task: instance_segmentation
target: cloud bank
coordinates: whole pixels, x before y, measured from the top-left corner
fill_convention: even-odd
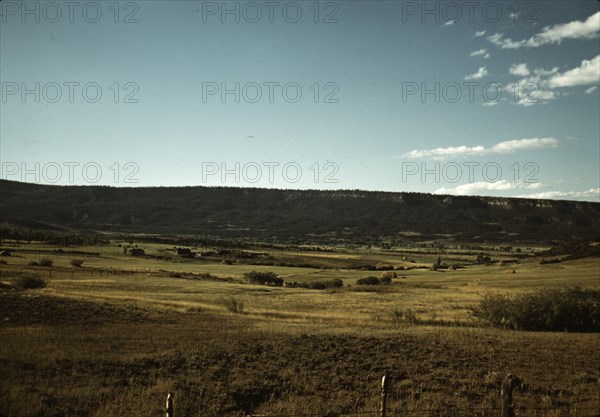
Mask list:
[[[557,139],[550,137],[546,138],[527,138],[515,140],[510,140],[497,143],[487,149],[484,145],[472,146],[461,146],[431,149],[427,150],[413,150],[402,155],[402,157],[417,158],[425,158],[442,159],[457,156],[481,156],[491,154],[504,154],[516,151],[532,150],[557,147],[560,143]]]
[[[506,88],[517,98],[516,103],[524,106],[528,106],[549,101],[558,97],[562,94],[556,90],[560,88],[582,86],[600,83],[600,55],[588,60],[582,60],[579,66],[561,73],[557,67],[550,70],[540,69],[535,69],[532,75],[526,64],[514,64],[510,67],[509,72],[514,75],[518,75],[525,77],[517,81],[507,84]],[[590,94],[596,90],[595,86],[586,89],[585,93]]]
[[[522,184],[508,181],[503,179],[495,182],[488,182],[484,181],[462,184],[455,187],[445,188],[447,187],[442,187],[433,192],[436,194],[465,195],[473,195],[493,191],[493,192],[500,191],[506,191],[520,189],[536,189],[542,187],[541,183]]]
[[[596,200],[600,201],[600,188],[592,188],[585,191],[550,191],[518,196],[516,197],[523,198],[546,199],[587,199],[592,198]]]
[[[567,23],[544,27],[541,32],[527,39],[515,41],[509,38],[505,38],[503,33],[496,33],[487,37],[487,40],[501,49],[533,48],[548,44],[560,44],[563,40],[570,39],[592,39],[597,38],[600,34],[600,11],[588,17],[585,21],[574,21]]]

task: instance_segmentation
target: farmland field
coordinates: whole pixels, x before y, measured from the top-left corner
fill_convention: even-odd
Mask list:
[[[499,416],[499,385],[506,373],[515,373],[525,381],[527,388],[515,392],[517,416],[596,416],[600,411],[600,342],[598,334],[523,332],[480,327],[469,315],[469,309],[487,293],[524,293],[545,287],[597,286],[600,267],[597,257],[540,265],[540,258],[493,251],[493,262],[475,263],[476,253],[443,254],[443,261],[460,267],[435,271],[425,267],[435,261],[438,253],[360,249],[327,251],[272,250],[273,259],[293,259],[307,266],[253,265],[239,261],[225,262],[212,257],[187,259],[169,255],[168,245],[140,242],[135,245],[145,250],[146,257],[126,256],[122,241],[100,245],[64,248],[40,243],[11,242],[12,253],[0,267],[0,324],[0,416],[147,416],[163,414],[166,393],[174,392],[176,416],[293,415],[378,415],[380,379],[385,372],[393,378],[387,415]],[[272,271],[287,282],[307,283],[341,278],[344,287],[325,290],[249,285],[242,275],[252,271]],[[358,278],[382,275],[382,270],[345,269],[357,262],[374,266],[401,265],[389,286],[357,286]],[[17,291],[9,288],[17,276],[29,273],[39,274],[47,283],[46,288]],[[45,257],[54,261],[50,268],[31,264]],[[80,268],[70,265],[74,258],[84,261]]]

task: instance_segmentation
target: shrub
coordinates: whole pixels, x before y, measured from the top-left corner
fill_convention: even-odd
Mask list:
[[[340,288],[344,286],[344,283],[342,279],[336,278],[334,279],[326,282],[329,284],[329,288]]]
[[[270,272],[263,272],[253,271],[245,274],[244,273],[244,277],[250,284],[263,285],[282,286],[285,281],[281,278],[277,277],[276,273]]]
[[[28,266],[38,266],[40,265],[39,262],[35,261],[30,261],[28,264]]]
[[[392,323],[396,325],[400,324],[402,322],[407,322],[413,324],[418,324],[419,320],[416,315],[416,314],[413,310],[409,309],[404,310],[400,309],[395,309],[389,312],[389,317]]]
[[[48,258],[43,258],[39,261],[39,265],[45,267],[52,267],[53,265],[53,260]]]
[[[380,279],[376,277],[371,276],[369,277],[361,278],[356,281],[356,284],[359,285],[377,285],[381,284],[381,283]]]
[[[70,264],[74,267],[82,267],[84,260],[80,259],[74,259],[70,261]]]
[[[408,309],[404,312],[404,316],[407,322],[414,324],[418,324],[419,323],[419,319],[417,318],[416,314],[413,310],[409,309]]]
[[[600,289],[589,289],[578,287],[572,287],[564,289],[544,289],[536,292],[513,296],[498,294],[488,294],[483,297],[478,306],[472,307],[470,313],[473,318],[491,326],[520,330],[543,331],[562,331],[595,332],[600,331]]]
[[[389,313],[390,319],[394,324],[398,324],[402,321],[404,317],[404,313],[402,310],[398,309],[394,309]]]
[[[245,306],[243,302],[235,298],[230,296],[231,297],[224,298],[221,303],[225,306],[228,311],[237,314],[242,314],[244,310]]]
[[[381,285],[390,285],[392,282],[392,278],[390,276],[387,276],[379,278],[379,281]]]
[[[339,288],[343,287],[343,282],[341,279],[337,278],[335,279],[312,282],[306,283],[308,284],[308,288],[321,290],[335,288]]]
[[[560,259],[551,259],[549,260],[543,259],[538,263],[541,265],[549,264],[553,264],[562,262],[562,260]]]
[[[327,288],[327,284],[326,281],[312,281],[314,282],[309,282],[305,283],[305,288],[313,289],[318,290],[324,290]]]
[[[336,279],[328,280],[317,281],[307,282],[289,282],[285,285],[292,288],[302,288],[309,289],[322,290],[336,288],[340,288],[344,286],[343,280],[338,278],[334,278]]]
[[[376,270],[381,271],[385,271],[394,270],[394,266],[392,265],[381,265],[376,267]]]
[[[380,283],[379,278],[371,276],[369,277],[361,278],[356,281],[356,284],[359,285],[379,285]]]
[[[17,288],[23,290],[28,289],[43,288],[47,285],[45,281],[39,274],[33,273],[24,273],[17,278],[14,285]]]

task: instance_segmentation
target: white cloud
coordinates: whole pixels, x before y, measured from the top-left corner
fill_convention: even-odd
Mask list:
[[[556,74],[547,81],[550,88],[567,87],[583,85],[595,84],[600,82],[600,55],[597,55],[596,57],[590,60],[582,60],[580,66],[565,72]]]
[[[597,90],[597,86],[593,86],[585,90],[585,94],[591,94],[595,91]]]
[[[442,25],[444,26],[450,26],[454,24],[456,22],[453,20],[449,20]]]
[[[540,182],[537,182],[533,183],[525,183],[522,188],[529,189],[538,189],[543,187],[543,184]]]
[[[466,80],[477,80],[482,78],[487,75],[488,75],[488,71],[487,71],[486,67],[480,67],[476,73],[468,75],[463,78]]]
[[[435,159],[440,159],[448,157],[462,155],[460,156],[475,155],[485,155],[485,147],[480,145],[480,146],[471,147],[462,145],[464,146],[442,148],[438,148],[427,150],[414,150],[404,154],[403,157],[419,158],[423,158],[432,157]]]
[[[466,195],[480,194],[487,191],[504,191],[520,189],[535,189],[540,187],[542,183],[530,183],[532,184],[511,182],[504,179],[494,182],[482,181],[463,184],[451,188],[442,187],[434,191],[434,194]]]
[[[558,68],[553,68],[552,70],[536,69],[532,72],[536,75],[531,75],[506,85],[506,89],[513,94],[515,103],[522,106],[531,106],[540,103],[544,103],[550,100],[556,99],[560,95],[558,92],[552,91],[548,85],[548,76],[558,73]]]
[[[557,88],[574,87],[584,85],[596,84],[600,82],[600,54],[594,58],[590,60],[583,60],[579,67],[560,73],[557,66],[549,70],[543,69],[535,69],[531,71],[527,68],[525,64],[514,64],[510,67],[509,72],[514,75],[523,75],[529,72],[529,75],[515,82],[508,83],[505,88],[512,93],[515,98],[514,102],[519,105],[526,106],[531,106],[540,103],[545,103],[556,98],[575,93],[568,91],[559,92]],[[592,87],[586,90],[586,94],[590,94],[596,89]]]
[[[521,106],[528,107],[537,104],[542,104],[555,99],[561,95],[554,91],[547,90],[544,82],[535,82],[530,79],[524,79],[517,83],[508,84],[507,88],[514,95],[514,103]]]
[[[543,102],[547,101],[552,100],[558,97],[558,94],[553,91],[543,90],[538,90],[533,93],[533,94],[537,100],[539,100]]]
[[[518,64],[512,64],[510,68],[509,69],[509,73],[512,75],[522,76],[525,77],[529,75],[530,73],[526,63],[520,63]]]
[[[480,31],[476,31],[474,35],[472,36],[475,37],[481,37],[485,35],[486,31],[484,30]]]
[[[504,34],[500,33],[496,33],[487,37],[488,41],[502,49],[518,49],[524,47],[537,47],[547,44],[559,44],[566,39],[593,39],[599,36],[600,32],[600,11],[588,17],[585,21],[574,21],[567,23],[544,27],[541,32],[525,40],[515,41],[509,38],[504,38]]]
[[[549,191],[525,195],[521,195],[517,197],[523,198],[546,199],[592,199],[600,201],[600,188],[593,188],[583,191]]]
[[[402,155],[402,157],[419,158],[425,158],[442,159],[454,156],[479,156],[489,154],[504,154],[519,151],[558,147],[559,143],[558,139],[551,138],[528,138],[516,140],[512,140],[500,142],[488,148],[482,145],[472,147],[463,145],[455,147],[439,148],[424,150],[414,150]]]
[[[545,187],[540,183],[520,183],[510,182],[503,179],[496,182],[488,182],[484,181],[462,184],[455,187],[442,187],[434,191],[434,194],[465,195],[477,195],[486,194],[486,192],[498,192],[516,190],[533,190]],[[600,201],[600,188],[593,188],[585,191],[549,191],[520,195],[515,196],[518,198],[546,199],[563,199],[586,200],[593,200]]]
[[[493,153],[509,153],[515,151],[522,150],[541,149],[551,147],[553,148],[558,146],[559,143],[557,139],[553,138],[526,138],[526,139],[503,141],[492,146],[491,151]]]
[[[539,37],[538,42],[547,43],[559,43],[564,39],[592,39],[598,37],[600,30],[600,12],[596,12],[584,21],[574,21],[567,23],[544,27],[538,36],[533,38],[535,39]]]
[[[488,36],[487,39],[488,41],[502,49],[516,49],[521,47],[521,43],[512,41],[513,40],[509,38],[504,40],[504,34],[500,33],[496,33]]]
[[[488,182],[484,181],[462,184],[455,187],[445,188],[447,187],[442,187],[434,191],[434,194],[468,195],[474,194],[483,191],[502,191],[514,189],[516,185],[505,180],[501,180],[496,182]]]
[[[475,56],[481,56],[485,59],[489,58],[490,56],[491,55],[487,52],[487,48],[483,48],[478,50],[477,50],[470,53],[470,56],[474,57]]]

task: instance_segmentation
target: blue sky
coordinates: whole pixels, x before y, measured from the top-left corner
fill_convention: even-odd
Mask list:
[[[336,1],[330,2],[206,2],[196,1],[76,2],[70,7],[63,2],[1,1],[0,54],[1,105],[0,148],[3,178],[37,183],[155,186],[211,185],[313,189],[357,189],[600,201],[600,14],[598,1],[489,2]]]

